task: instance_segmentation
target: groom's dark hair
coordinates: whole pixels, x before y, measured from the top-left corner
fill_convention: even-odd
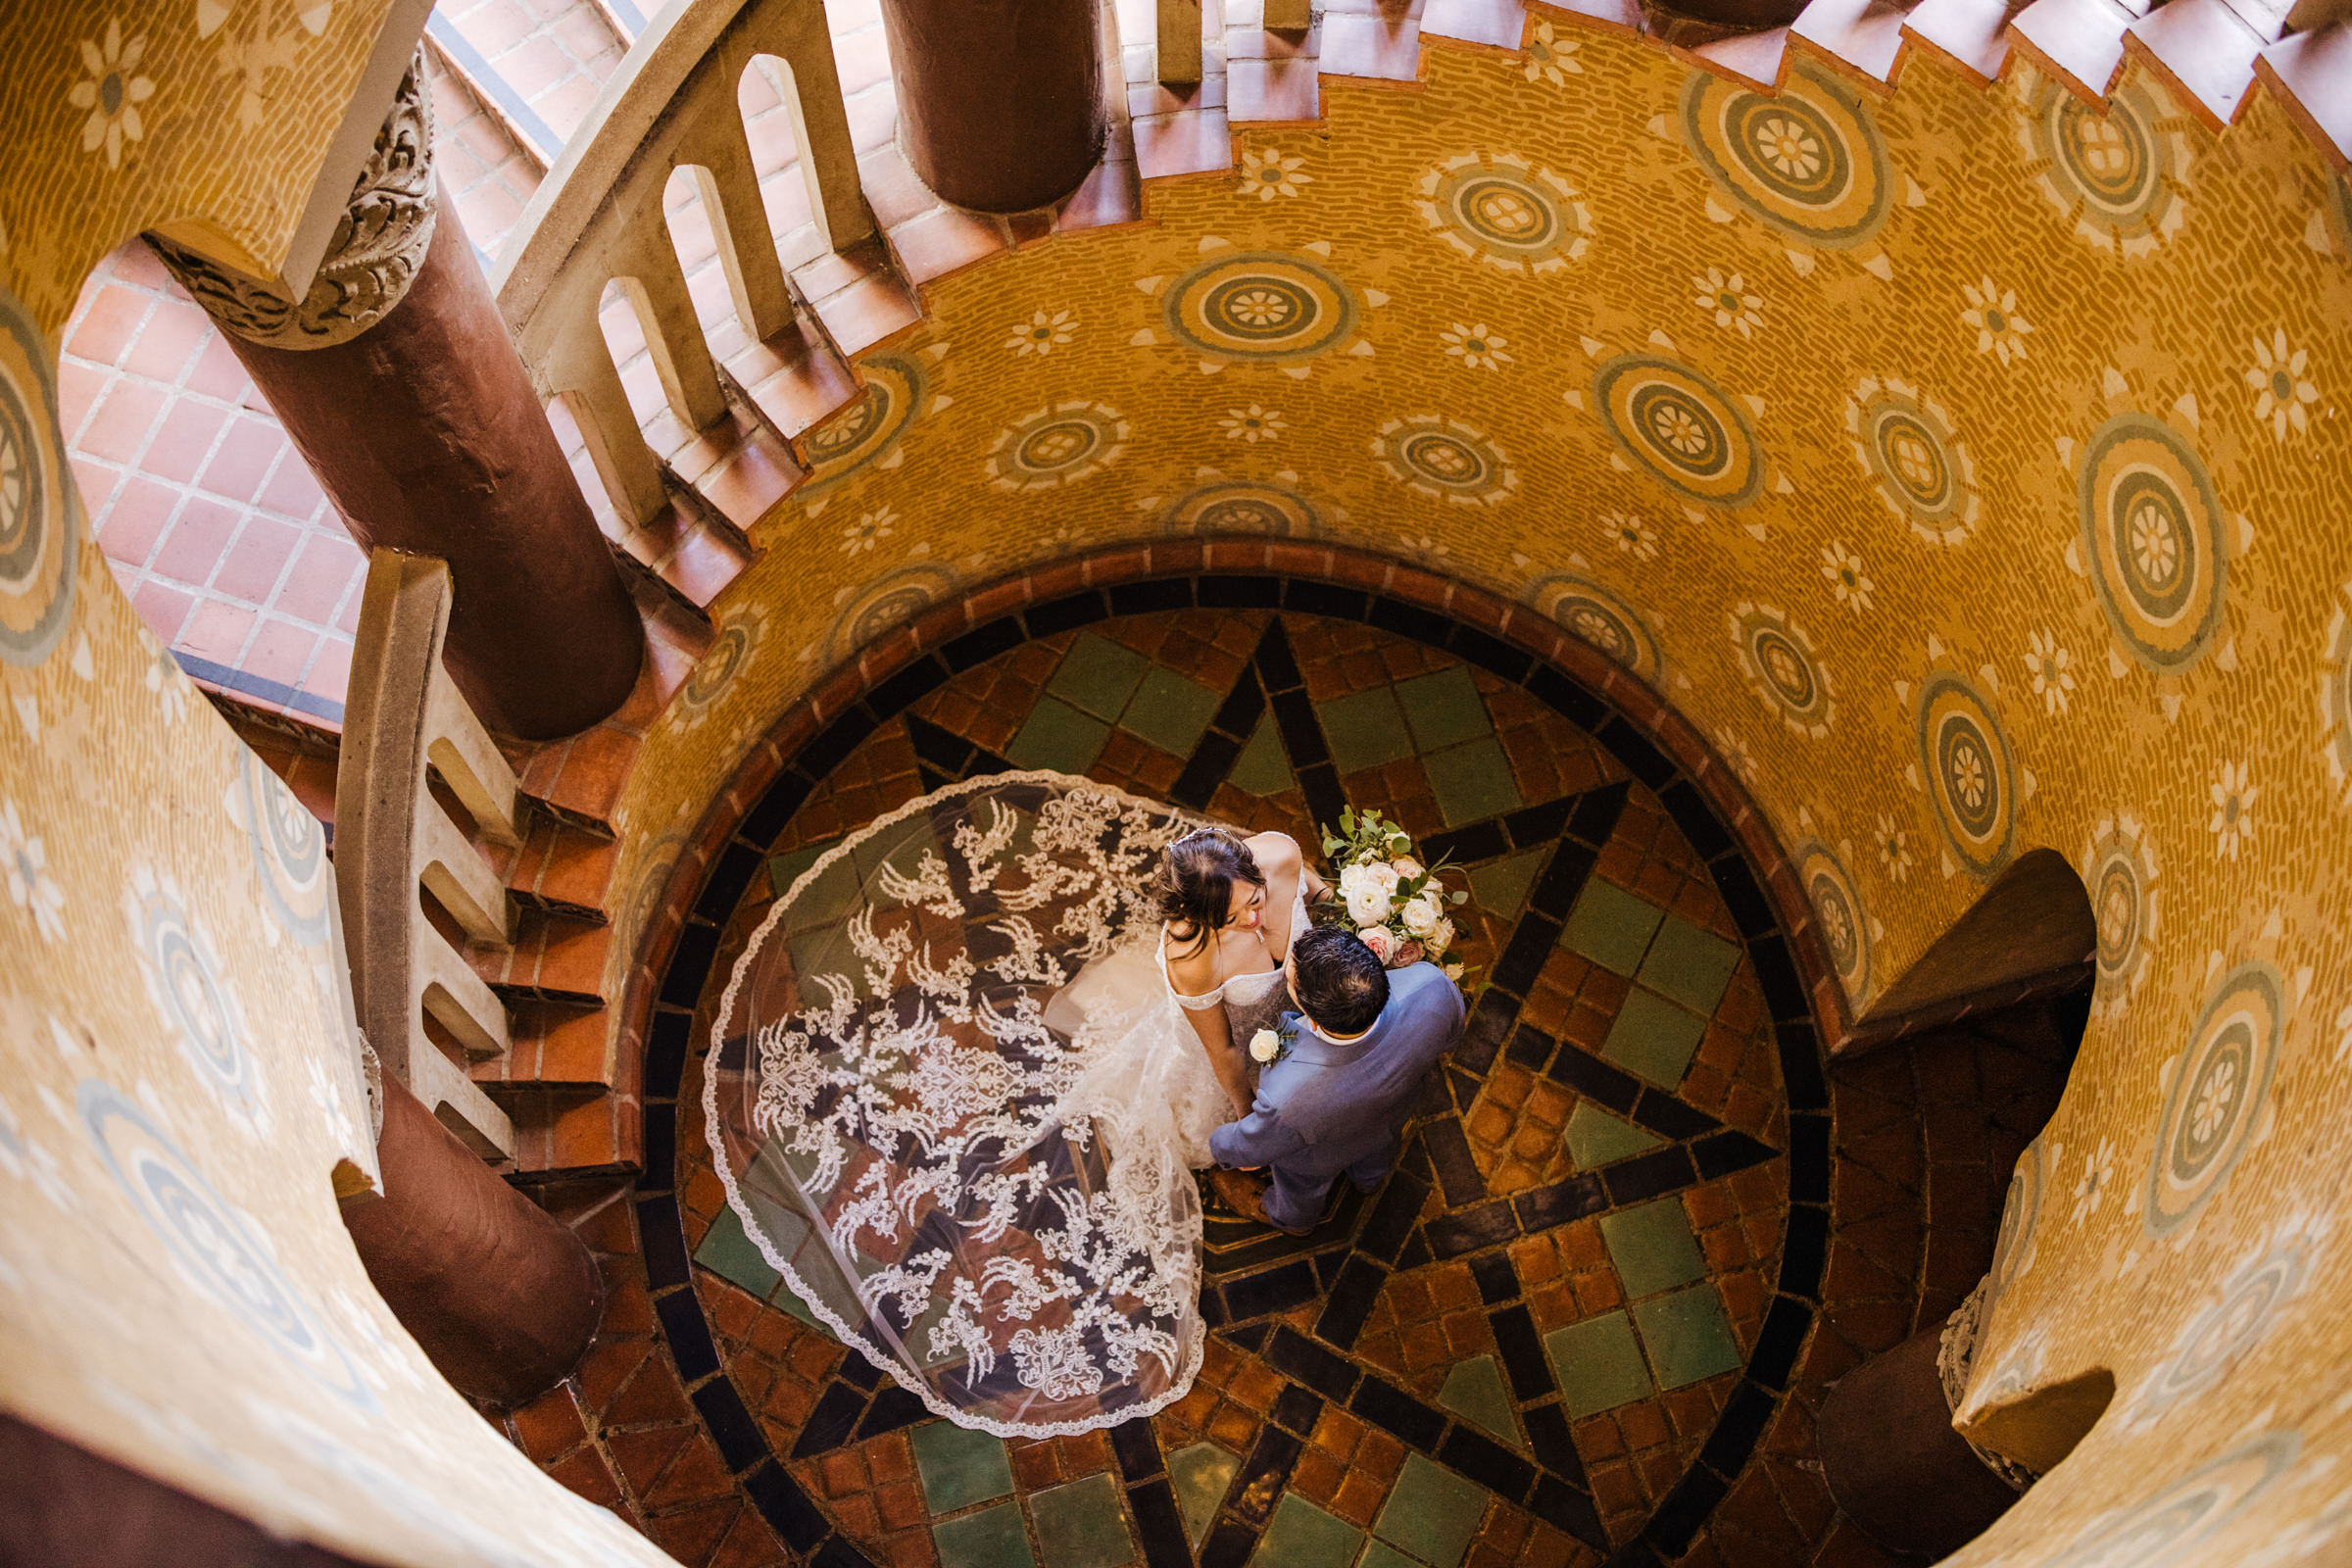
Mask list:
[[[1295,988],[1298,1002],[1309,1020],[1326,1033],[1344,1036],[1359,1035],[1372,1027],[1387,1004],[1389,994],[1387,971],[1373,952],[1354,933],[1332,927],[1315,927],[1299,934],[1293,943]]]

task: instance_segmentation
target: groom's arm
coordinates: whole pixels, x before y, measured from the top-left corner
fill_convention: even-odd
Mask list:
[[[1282,1124],[1279,1110],[1257,1109],[1246,1118],[1217,1127],[1209,1137],[1210,1152],[1221,1166],[1236,1168],[1266,1166],[1290,1155],[1305,1145],[1302,1135]]]

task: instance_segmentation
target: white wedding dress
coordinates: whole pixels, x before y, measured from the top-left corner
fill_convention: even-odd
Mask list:
[[[1162,851],[1200,822],[1171,808],[1067,775],[1027,771],[953,784],[869,824],[827,852],[771,908],[734,967],[713,1030],[704,1092],[711,1150],[744,1229],[815,1315],[945,1417],[1005,1437],[1087,1431],[1152,1413],[1190,1390],[1205,1337],[1198,1309],[1201,1218],[1193,1169],[1212,1163],[1206,1140],[1232,1109],[1183,1008],[1223,1006],[1237,1044],[1275,1018],[1287,999],[1280,970],[1235,976],[1205,998],[1180,998],[1168,984],[1148,890]],[[1305,929],[1302,890],[1291,930]]]

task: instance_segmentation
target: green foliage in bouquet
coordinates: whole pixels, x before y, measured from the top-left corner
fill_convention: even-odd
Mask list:
[[[1424,959],[1439,963],[1450,979],[1461,982],[1467,970],[1447,957],[1457,933],[1448,909],[1466,904],[1468,893],[1444,885],[1450,859],[1425,865],[1408,834],[1374,808],[1344,808],[1337,832],[1321,829],[1321,846],[1338,896],[1317,917],[1354,930],[1391,968]]]

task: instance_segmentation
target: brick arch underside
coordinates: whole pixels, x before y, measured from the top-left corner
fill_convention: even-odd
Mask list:
[[[905,724],[926,783],[993,765],[995,758],[912,713],[937,692],[1014,655],[1154,616],[1223,614],[1261,628],[1216,716],[1162,795],[1203,808],[1261,713],[1291,740],[1315,723],[1283,625],[1363,627],[1534,700],[1611,759],[1615,782],[1451,831],[1473,861],[1501,848],[1549,854],[1521,913],[1494,935],[1494,978],[1387,1191],[1340,1213],[1348,1243],[1294,1256],[1233,1232],[1246,1264],[1209,1273],[1213,1397],[1245,1450],[1243,1471],[1195,1551],[1178,1515],[1167,1446],[1149,1424],[1015,1451],[1021,1480],[1114,1483],[1151,1565],[1246,1562],[1316,1463],[1395,1479],[1399,1462],[1438,1466],[1493,1494],[1469,1561],[1871,1562],[1881,1554],[1838,1515],[1810,1466],[1813,1410],[1836,1376],[1945,1314],[1985,1268],[2007,1168],[2054,1106],[2068,1031],[2046,1007],[1990,1019],[1825,1075],[1820,1038],[1845,1019],[1778,846],[1733,776],[1651,688],[1522,608],[1396,564],[1340,552],[1189,542],[1065,564],[934,609],[831,678],[779,726],[724,791],[671,881],[639,999],[645,1174],[625,1196],[591,1186],[546,1195],[572,1212],[604,1261],[613,1301],[595,1351],[566,1386],[509,1419],[519,1443],[567,1484],[621,1509],[687,1563],[918,1561],[903,1432],[924,1413],[885,1378],[695,1263],[714,1206],[707,1168],[679,1158],[699,1109],[696,1007],[715,986],[731,917],[796,816],[881,731]],[[1777,1150],[1700,1115],[1519,1018],[1592,865],[1609,850],[1632,790],[1736,927],[1785,1102]],[[1764,1268],[1770,1297],[1742,1334],[1741,1363],[1646,1456],[1636,1514],[1608,1495],[1609,1446],[1642,1436],[1566,1417],[1531,1312],[1578,1267],[1569,1234],[1614,1213],[1746,1168],[1781,1185]],[[1359,1337],[1391,1327],[1386,1283],[1463,1258],[1464,1302],[1507,1369],[1527,1441],[1512,1452],[1356,1350]],[[1664,1147],[1602,1169],[1491,1198],[1463,1136],[1481,1095],[1523,1100],[1533,1087],[1605,1104],[1664,1139]],[[1339,797],[1336,766],[1289,748],[1308,813]]]

